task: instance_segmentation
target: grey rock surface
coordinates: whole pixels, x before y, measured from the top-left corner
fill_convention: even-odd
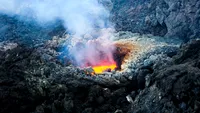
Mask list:
[[[112,0],[113,4],[112,16],[112,20],[115,24],[117,26],[115,26],[118,31],[130,31],[136,33],[147,34],[151,34],[159,36],[164,36],[174,38],[172,37],[177,37],[185,41],[187,41],[190,39],[200,38],[200,30],[199,26],[200,14],[200,1],[198,0],[158,0],[125,0],[127,1],[121,0]]]
[[[112,12],[111,19],[114,24],[119,36],[116,40],[123,39],[127,39],[133,37],[139,37],[137,40],[145,42],[152,41],[157,47],[142,56],[135,62],[131,62],[126,71],[121,73],[117,72],[102,73],[96,76],[86,75],[85,70],[72,66],[69,62],[68,56],[64,56],[65,60],[58,58],[64,46],[57,45],[66,39],[61,39],[51,38],[55,35],[63,35],[65,30],[60,23],[50,27],[43,28],[36,23],[29,20],[23,21],[16,17],[12,17],[4,15],[0,15],[0,98],[0,113],[125,113],[168,112],[193,112],[200,113],[200,40],[192,40],[200,37],[200,1],[198,0],[105,0],[99,0]],[[177,37],[185,41],[190,41],[186,44],[182,44],[181,48],[172,45],[178,45],[182,42],[176,40]],[[167,45],[162,46],[162,43],[167,42]],[[144,34],[153,34],[151,35],[142,35]]]
[[[173,64],[169,65],[164,65],[160,64],[159,68],[154,68],[154,72],[150,77],[151,85],[146,87],[139,94],[132,105],[132,110],[129,111],[130,113],[149,112],[199,112],[199,107],[194,107],[197,106],[199,101],[200,89],[199,91],[200,84],[199,84],[200,69],[198,66],[199,52],[200,54],[199,47],[200,41],[192,41],[188,44],[183,45],[182,49],[183,50],[179,52],[179,54],[174,57]],[[193,54],[194,50],[196,54]]]
[[[0,96],[0,105],[2,106],[1,113],[11,113],[9,112],[18,113],[24,112],[39,113],[79,113],[83,112],[87,113],[118,112],[181,112],[199,112],[199,99],[200,89],[199,78],[200,74],[199,65],[199,47],[200,41],[192,41],[188,44],[183,45],[181,50],[173,58],[167,56],[167,52],[157,53],[152,56],[153,52],[145,57],[146,61],[140,60],[145,63],[137,63],[137,72],[129,72],[110,74],[105,73],[104,75],[90,76],[86,75],[83,70],[69,65],[64,65],[56,58],[57,56],[54,51],[56,48],[54,43],[49,43],[45,46],[34,48],[28,48],[19,44],[17,47],[8,50],[0,51]],[[153,63],[146,63],[148,60],[152,60]],[[50,58],[43,57],[43,55],[50,56]],[[194,51],[197,54],[193,54]],[[6,42],[4,45],[7,46]]]

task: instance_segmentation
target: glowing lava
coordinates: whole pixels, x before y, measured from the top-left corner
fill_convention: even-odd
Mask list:
[[[116,64],[109,64],[111,65],[106,65],[94,66],[92,67],[94,71],[96,74],[100,74],[106,71],[111,70],[109,71],[115,70],[116,66],[117,68]]]

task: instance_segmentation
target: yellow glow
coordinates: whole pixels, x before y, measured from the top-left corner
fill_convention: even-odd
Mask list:
[[[116,65],[114,64],[110,65],[100,66],[94,66],[93,69],[96,74],[100,74],[104,72],[105,70],[109,69],[114,70],[116,67]]]

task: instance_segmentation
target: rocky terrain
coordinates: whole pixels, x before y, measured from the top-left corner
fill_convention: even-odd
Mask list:
[[[112,0],[112,11],[113,15],[112,19],[116,24],[116,29],[120,31],[122,30],[125,31],[129,30],[128,31],[145,34],[151,34],[161,36],[165,36],[170,38],[174,37],[178,37],[184,40],[185,41],[187,41],[191,39],[199,38],[200,30],[199,31],[200,1],[198,0],[158,0],[160,1],[154,0],[129,0],[123,1],[125,0]]]
[[[181,112],[191,112],[196,113],[200,112],[200,63],[199,59],[200,53],[200,41],[198,40],[200,32],[199,23],[199,14],[200,1],[196,0],[184,1],[186,0],[125,0],[100,0],[104,5],[108,7],[112,14],[110,19],[115,23],[116,33],[114,34],[115,38],[115,43],[127,43],[137,44],[140,49],[134,51],[128,61],[123,64],[123,71],[107,72],[93,76],[85,72],[90,70],[90,68],[86,69],[79,68],[70,64],[67,59],[62,59],[69,57],[62,54],[63,42],[70,36],[59,21],[55,24],[40,26],[34,21],[30,20],[22,21],[19,17],[15,16],[0,15],[0,107],[1,105],[0,113],[128,113]]]
[[[85,74],[84,70],[65,64],[65,66],[58,58],[58,46],[59,38],[55,38],[49,41],[44,46],[32,48],[14,43],[5,42],[1,44],[1,65],[0,69],[1,75],[1,93],[0,104],[2,108],[0,112],[5,113],[17,112],[48,113],[58,113],[62,112],[71,113],[78,112],[91,113],[114,112],[118,113],[129,112],[154,112],[158,111],[165,112],[178,112],[182,111],[193,112],[199,110],[198,106],[199,102],[198,71],[199,73],[198,63],[199,41],[194,41],[182,46],[182,51],[178,51],[178,46],[175,47],[170,45],[156,47],[150,50],[134,62],[129,63],[129,66],[125,72],[107,73],[101,75],[91,76]],[[138,36],[140,40],[144,39],[147,43],[147,37],[143,38]],[[124,37],[131,36],[128,32]],[[193,55],[193,51],[198,54]]]
[[[142,91],[140,93],[132,106],[132,111],[137,112],[158,112],[156,111],[165,112],[199,112],[199,69],[198,65],[199,49],[199,40],[197,41],[191,41],[190,43],[186,44],[181,47],[181,51],[174,57],[173,56],[172,64],[170,65],[159,65],[152,75],[149,76],[150,82],[146,84],[146,88]],[[196,53],[195,55],[193,54]]]

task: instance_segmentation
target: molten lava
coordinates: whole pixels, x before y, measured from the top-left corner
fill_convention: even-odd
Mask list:
[[[106,71],[108,72],[116,69],[117,68],[116,64],[112,64],[108,65],[104,65],[94,66],[92,67],[94,71],[96,74],[100,74]]]
[[[86,68],[91,67],[90,68],[89,70],[86,69],[85,72],[86,74],[91,75],[100,74],[104,72],[110,72],[114,70],[119,71],[123,70],[123,68],[122,64],[125,63],[126,60],[128,60],[132,59],[132,54],[133,52],[137,52],[138,50],[137,46],[135,45],[131,42],[124,41],[120,41],[112,43],[102,42],[99,40],[91,40],[86,43],[80,42],[75,45],[73,49],[74,54],[77,54],[74,56],[75,62],[76,60],[75,65],[82,68]],[[91,69],[92,67],[92,71]]]

